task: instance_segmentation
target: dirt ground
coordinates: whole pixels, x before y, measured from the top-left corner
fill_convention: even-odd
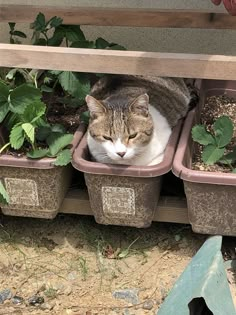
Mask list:
[[[140,229],[111,226],[102,226],[95,223],[93,218],[89,217],[66,215],[59,215],[54,221],[35,219],[0,216],[0,290],[9,289],[12,297],[0,305],[0,314],[5,315],[15,314],[19,315],[38,314],[73,315],[117,314],[132,315],[155,314],[175,282],[207,237],[192,233],[190,227],[186,225],[165,224],[155,223],[148,229]],[[113,296],[125,289],[129,289],[129,299],[125,300]]]

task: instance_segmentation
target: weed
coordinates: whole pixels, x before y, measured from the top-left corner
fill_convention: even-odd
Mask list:
[[[44,291],[44,295],[50,299],[52,299],[56,298],[58,294],[56,289],[52,288],[54,287],[50,287]]]
[[[87,279],[88,269],[87,260],[83,257],[81,255],[78,259],[79,264],[80,268],[80,269],[82,276],[83,281],[85,281]]]

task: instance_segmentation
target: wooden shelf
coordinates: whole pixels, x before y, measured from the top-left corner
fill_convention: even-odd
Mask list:
[[[162,197],[159,202],[153,221],[165,222],[180,223],[185,223],[185,224],[189,223],[188,217],[187,210],[186,200],[174,197]],[[59,211],[61,213],[66,213],[84,215],[94,215],[91,209],[87,192],[84,190],[72,190],[68,192]]]
[[[195,54],[171,53],[142,52],[138,51],[119,51],[92,49],[86,49],[59,47],[47,47],[27,45],[22,45],[0,44],[0,67],[11,67],[41,69],[62,70],[85,72],[104,73],[165,76],[193,78],[202,78],[215,79],[234,80],[236,77],[236,56],[207,55]]]
[[[135,27],[190,28],[213,29],[236,29],[236,18],[225,13],[219,13],[210,11],[192,10],[183,10],[171,9],[167,10],[153,9],[121,8],[78,7],[37,6],[33,5],[0,5],[0,22],[26,22],[30,23],[34,21],[36,15],[40,12],[44,13],[47,19],[56,16],[62,17],[65,24],[95,25],[98,26],[124,26]]]

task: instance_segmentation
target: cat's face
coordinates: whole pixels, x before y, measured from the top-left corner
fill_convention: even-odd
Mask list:
[[[116,163],[129,164],[129,161],[142,154],[146,148],[146,145],[150,142],[153,132],[153,121],[148,109],[149,105],[149,98],[146,93],[131,101],[127,105],[127,100],[121,98],[111,97],[103,101],[99,101],[91,96],[87,96],[86,99],[87,104],[90,111],[90,121],[88,130],[89,130],[90,135],[96,143],[102,146],[106,155]]]

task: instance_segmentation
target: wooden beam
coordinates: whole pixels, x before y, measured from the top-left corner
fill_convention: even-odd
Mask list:
[[[65,24],[95,25],[100,26],[122,26],[145,27],[190,28],[228,29],[236,29],[236,17],[234,17],[224,13],[213,13],[211,12],[191,10],[192,11],[171,9],[171,10],[146,9],[126,8],[113,8],[79,7],[37,6],[33,5],[0,5],[0,22],[26,22],[30,23],[34,21],[36,15],[40,12],[44,13],[47,19],[48,19],[56,15],[62,18]]]
[[[162,197],[159,202],[153,221],[165,222],[180,223],[188,224],[189,222],[188,218],[186,200],[174,197]],[[87,192],[83,190],[73,190],[69,192],[64,200],[59,212],[63,213],[67,213],[83,215],[94,215],[91,209]]]
[[[176,77],[217,79],[228,80],[236,80],[236,56],[203,55],[199,54],[165,53],[146,52],[134,51],[119,51],[55,47],[49,47],[22,45],[0,44],[0,67],[11,67],[41,69],[63,70],[83,72],[123,74],[146,75],[169,76]]]

